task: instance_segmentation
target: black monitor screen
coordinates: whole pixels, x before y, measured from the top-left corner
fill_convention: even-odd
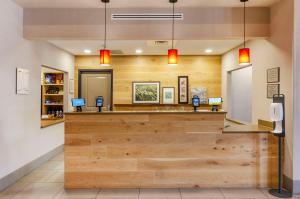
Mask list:
[[[72,106],[74,107],[78,107],[85,106],[85,100],[82,98],[76,99],[78,98],[74,98],[73,100],[72,98]]]

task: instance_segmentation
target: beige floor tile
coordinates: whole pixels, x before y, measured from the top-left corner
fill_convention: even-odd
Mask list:
[[[229,188],[227,189],[221,189],[222,192],[226,199],[267,199],[268,197],[263,194],[259,189],[243,188]]]
[[[63,189],[53,198],[56,199],[95,199],[99,190],[97,189],[71,189],[67,190]]]
[[[62,161],[52,161],[53,160],[46,162],[46,163],[36,170],[43,171],[54,170],[58,170],[63,171],[64,169],[64,162]]]
[[[63,188],[63,184],[61,183],[32,183],[27,186],[21,191],[16,194],[12,199],[51,199]]]
[[[220,189],[203,189],[196,188],[192,189],[181,189],[181,193],[182,199],[223,199],[224,197]]]
[[[13,185],[9,187],[0,193],[0,199],[9,199],[11,198],[19,192],[23,190],[29,183],[27,182],[18,182]]]
[[[55,161],[60,161],[58,160],[63,161],[64,159],[64,153],[61,153],[57,155],[50,160]]]
[[[56,171],[47,181],[47,182],[60,183],[64,183],[64,171]]]
[[[98,193],[97,198],[98,199],[138,199],[139,191],[138,189],[103,189]]]
[[[179,189],[141,189],[140,192],[139,199],[179,199],[181,198]]]
[[[20,181],[23,182],[37,183],[40,182],[40,183],[45,182],[49,182],[47,181],[51,178],[50,177],[54,175],[57,171],[44,171],[36,170],[22,178]]]

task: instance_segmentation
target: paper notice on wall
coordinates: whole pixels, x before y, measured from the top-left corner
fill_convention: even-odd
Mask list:
[[[26,69],[18,68],[17,69],[17,88],[16,93],[22,95],[26,95],[30,94],[30,87],[29,83],[30,77],[30,71]]]

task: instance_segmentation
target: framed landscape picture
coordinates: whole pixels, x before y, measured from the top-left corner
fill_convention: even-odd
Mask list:
[[[163,104],[174,104],[175,102],[175,87],[164,87],[162,88],[163,98]]]
[[[188,86],[188,76],[179,76],[178,79],[178,103],[181,104],[188,104],[189,100],[188,93],[189,84]]]
[[[132,96],[133,100],[133,104],[159,104],[160,102],[160,82],[133,82],[132,85],[133,94]]]

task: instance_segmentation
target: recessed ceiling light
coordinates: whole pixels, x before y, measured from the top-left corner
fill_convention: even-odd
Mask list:
[[[142,54],[143,52],[144,51],[140,49],[136,49],[135,53],[136,51],[136,54]]]
[[[206,53],[208,54],[213,52],[213,50],[211,49],[206,49],[205,52]]]
[[[89,49],[85,49],[84,52],[86,54],[91,54],[92,51]]]

